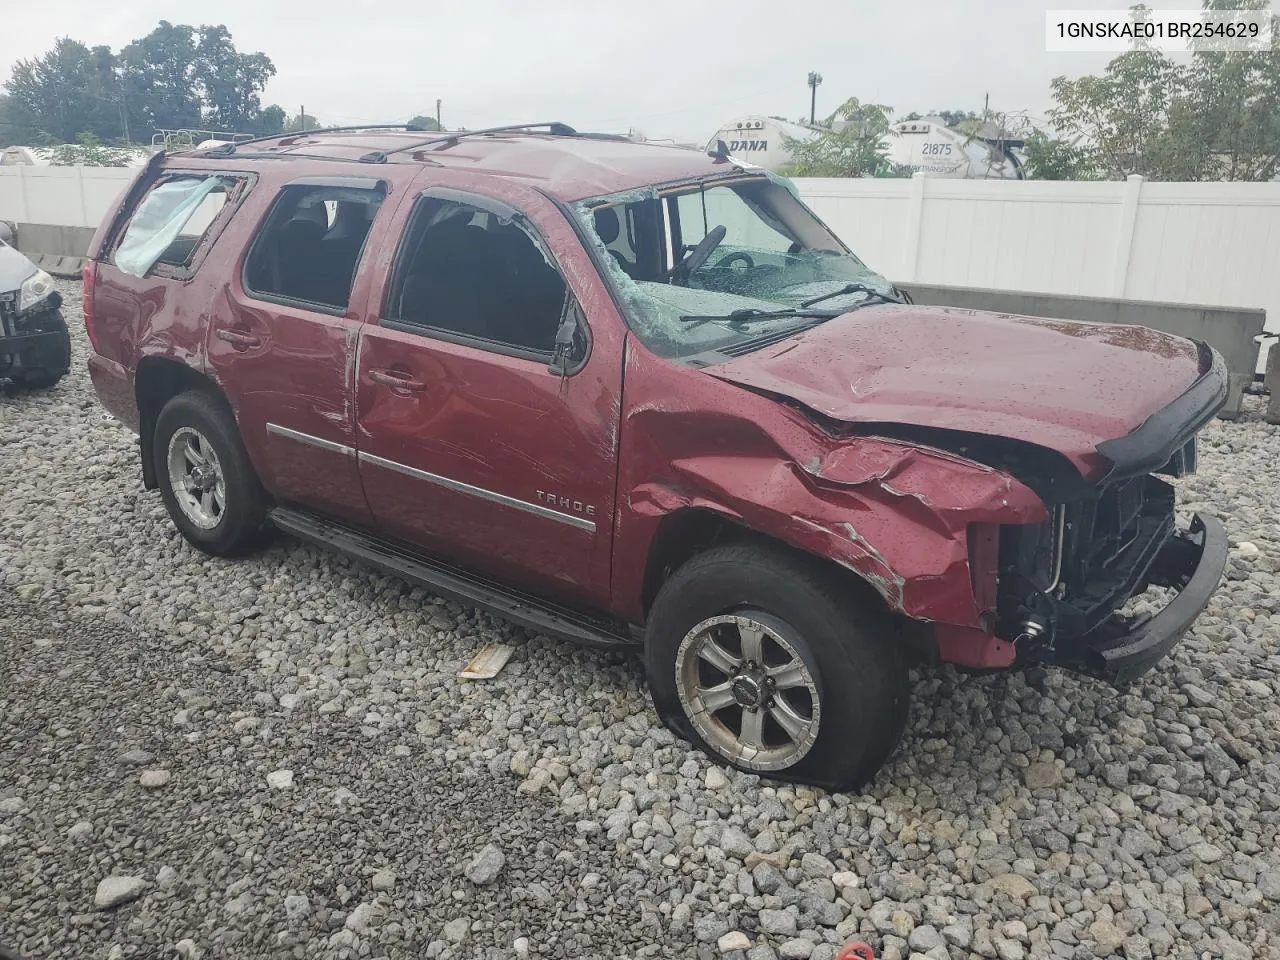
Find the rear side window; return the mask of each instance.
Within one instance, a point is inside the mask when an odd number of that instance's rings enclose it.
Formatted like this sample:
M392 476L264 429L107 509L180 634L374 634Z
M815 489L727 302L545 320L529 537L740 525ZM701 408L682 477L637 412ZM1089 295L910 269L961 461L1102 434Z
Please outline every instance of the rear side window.
M244 283L247 292L260 299L301 304L339 314L347 309L354 278L369 231L386 192L381 186L359 187L335 183L320 185L286 185L265 220L246 261Z
M159 275L182 277L189 274L204 240L211 235L227 209L230 199L239 194L243 181L236 178L219 176L172 178L161 181L146 194L132 215L114 255L113 262L123 273L142 278L154 270Z

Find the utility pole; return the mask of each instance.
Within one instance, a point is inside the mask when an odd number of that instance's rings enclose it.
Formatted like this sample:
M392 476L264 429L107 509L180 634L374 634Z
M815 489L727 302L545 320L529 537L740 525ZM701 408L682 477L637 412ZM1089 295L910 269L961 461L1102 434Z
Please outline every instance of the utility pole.
M808 84L811 89L811 100L810 123L812 126L816 121L816 88L823 82L823 78L819 73L810 71L808 75Z
M437 125L439 129L443 129L441 122L441 98L436 98L436 115Z

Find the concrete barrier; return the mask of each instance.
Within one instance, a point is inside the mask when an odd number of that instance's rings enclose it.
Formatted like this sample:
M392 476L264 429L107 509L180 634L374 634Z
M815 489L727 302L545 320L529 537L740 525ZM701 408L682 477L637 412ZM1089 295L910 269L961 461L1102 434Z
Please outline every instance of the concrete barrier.
M25 223L16 223L16 248L38 265L53 275L66 278L76 278L80 276L96 228L88 227Z
M1219 416L1231 420L1239 416L1243 391L1254 379L1259 360L1259 340L1266 319L1265 310L1254 308L1218 307L1130 300L905 283L899 285L918 303L1022 315L1095 322L1139 325L1206 342L1222 354L1229 374L1230 388L1228 402Z
M1280 424L1280 344L1273 340L1268 356L1268 361L1264 384L1265 389L1269 392L1269 402L1265 415L1267 422L1274 424Z

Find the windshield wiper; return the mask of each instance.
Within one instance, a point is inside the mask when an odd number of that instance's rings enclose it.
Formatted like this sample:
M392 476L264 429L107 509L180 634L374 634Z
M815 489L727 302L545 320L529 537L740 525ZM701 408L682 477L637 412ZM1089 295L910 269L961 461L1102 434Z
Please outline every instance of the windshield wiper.
M801 302L800 307L808 307L823 301L856 292L862 292L868 295L868 298L875 297L887 303L903 303L903 301L888 295L876 289L861 283L849 283L834 291L811 298Z
M868 295L867 300L855 305L854 309L874 297L888 303L900 303L904 302L862 283L849 283L838 289L801 302L798 307L773 310L764 310L757 308L741 308L724 315L686 315L680 317L681 321L691 323L721 322L735 325L758 320L791 317L806 317L829 319L849 311L843 309L813 310L809 308L823 301L856 292L862 292Z
M741 308L724 315L686 315L679 317L682 322L697 324L709 322L719 322L736 325L759 320L793 317L805 317L830 319L839 314L828 310L819 311L803 309L803 303L801 308L786 308L768 311L757 308Z

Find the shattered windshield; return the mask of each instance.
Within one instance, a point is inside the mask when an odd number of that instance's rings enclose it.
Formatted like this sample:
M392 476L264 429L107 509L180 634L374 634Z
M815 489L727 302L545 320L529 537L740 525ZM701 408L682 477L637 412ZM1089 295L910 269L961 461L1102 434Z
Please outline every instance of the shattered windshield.
M577 212L593 240L603 249L606 268L620 291L630 326L649 348L664 356L679 358L733 347L748 348L752 340L773 339L779 332L802 328L868 304L899 300L899 294L887 280L866 267L803 205L783 180L754 176L728 180L717 180L592 199L577 204Z

